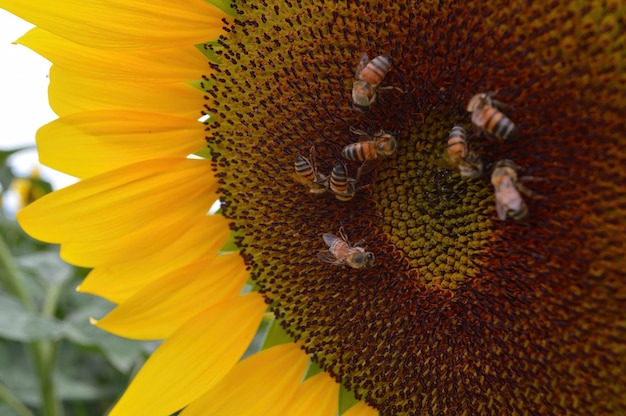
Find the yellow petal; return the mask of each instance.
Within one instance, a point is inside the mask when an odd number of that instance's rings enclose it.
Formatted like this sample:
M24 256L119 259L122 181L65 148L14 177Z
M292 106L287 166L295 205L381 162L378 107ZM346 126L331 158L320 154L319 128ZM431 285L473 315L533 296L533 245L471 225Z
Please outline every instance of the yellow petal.
M43 0L0 0L0 7L48 31L83 45L107 49L157 49L196 44L217 38L222 32L224 13L204 0L187 0L183 3L161 0L65 0L58 2Z
M212 257L179 269L143 288L129 299L118 306L104 318L98 321L96 325L102 329L123 337L138 339L162 339L168 337L185 322L205 309L223 301L227 298L237 296L243 287L249 274L239 253Z
M339 391L339 384L326 373L320 373L308 379L303 383L299 387L288 407L284 410L284 414L290 415L317 416L336 416L338 411Z
M119 304L127 299L144 286L180 268L206 257L214 257L223 245L230 230L226 227L227 221L220 215L210 215L199 218L190 217L190 221L195 221L194 225L180 234L167 234L148 237L148 241L154 241L155 248L151 254L141 257L133 257L133 252L141 249L141 234L136 238L136 242L129 242L120 244L118 258L125 257L125 261L118 260L114 255L108 259L95 259L104 261L103 265L95 268L78 288L83 292L96 294ZM75 251L67 256L65 249L75 249L72 244L64 244L61 253L63 258L74 260ZM85 255L93 258L101 252L89 255L90 244L84 244ZM146 227L146 235L150 235L151 227Z
M76 177L85 178L135 162L162 157L185 157L205 145L203 124L194 119L175 117L168 115L129 111L102 110L77 113L58 119L40 128L37 134L37 142L41 163Z
M115 81L82 77L57 67L53 66L50 72L49 100L51 108L58 116L65 116L73 113L93 110L120 109L153 113L163 113L196 120L201 116L200 111L205 103L202 91L186 83L151 83L139 81Z
M209 72L206 57L198 51L196 47L190 44L168 49L122 51L88 47L73 42L37 27L24 35L15 42L24 45L44 57L63 70L88 78L97 78L107 80L119 80L135 82L160 83L185 82L199 78L200 74L199 69L206 68L205 74Z
M237 364L217 386L195 401L182 412L181 416L233 415L242 416L256 416L287 415L283 411L292 399L299 386L309 361L307 355L295 344L283 344L268 349L251 356Z
M171 210L155 217L141 228L114 238L98 240L87 240L75 243L64 243L61 248L61 257L68 262L86 267L97 267L117 264L121 266L127 263L140 264L147 273L151 268L148 262L153 262L161 268L174 269L190 263L196 259L211 253L215 254L224 244L229 233L228 222L222 215L207 215L197 212L193 212L189 215L184 215L186 210Z
M109 416L126 415L169 415L187 405L218 383L233 367L245 351L254 336L267 305L259 294L253 293L225 300L197 315L169 338L155 351L139 372Z
M122 237L142 227L152 225L170 211L176 211L180 216L188 215L200 217L207 211L215 200L217 185L211 170L211 163L205 160L181 159L155 159L129 165L83 181L69 187L47 195L19 212L18 219L25 231L34 237L44 241L57 243L98 241Z
M342 416L378 416L379 412L366 404L365 402L360 402L353 406L345 412L344 412Z
M66 262L84 267L95 267L96 274L105 273L111 280L110 284L114 284L118 273L135 275L140 272L141 277L134 277L132 286L143 285L158 278L167 272L181 267L209 254L215 254L224 244L229 234L228 221L220 215L206 216L211 221L206 221L198 215L181 216L181 221L176 221L176 212L172 211L173 215L163 215L163 221L173 218L174 222L161 224L156 220L129 234L100 241L85 241L77 243L64 243L61 247L61 256ZM205 223L209 227L205 230L195 229ZM207 235L205 240L198 239L197 235ZM116 287L115 292L122 290ZM126 283L122 287L129 287Z

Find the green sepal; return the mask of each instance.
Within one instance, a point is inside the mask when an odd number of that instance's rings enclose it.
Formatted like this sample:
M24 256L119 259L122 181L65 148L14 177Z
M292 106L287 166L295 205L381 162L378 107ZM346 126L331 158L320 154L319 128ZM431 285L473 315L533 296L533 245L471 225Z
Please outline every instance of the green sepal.
M216 53L224 48L215 40L199 44L196 44L195 47L206 57L213 63L220 64L222 60L220 55Z
M359 402L359 400L357 400L352 392L348 390L341 383L339 393L339 404L338 408L340 416L344 413Z
M208 3L216 7L226 14L232 17L236 16L235 8L231 7L235 2L232 0L206 0L207 2Z

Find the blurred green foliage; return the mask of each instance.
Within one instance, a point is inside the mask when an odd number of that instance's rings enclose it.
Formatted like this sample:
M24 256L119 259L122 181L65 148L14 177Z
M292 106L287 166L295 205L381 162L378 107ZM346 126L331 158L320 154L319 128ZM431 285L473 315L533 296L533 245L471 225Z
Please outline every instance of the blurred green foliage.
M140 342L124 339L100 330L89 323L89 317L102 318L115 305L93 296L76 292L75 288L89 271L71 266L60 259L58 247L33 240L22 231L11 213L7 213L4 204L0 214L0 415L104 415L125 389L130 379L158 344L157 342ZM51 190L50 184L39 178L36 172L31 178L17 177L6 163L9 156L22 149L0 152L0 183L3 202L8 192L20 203L29 203Z

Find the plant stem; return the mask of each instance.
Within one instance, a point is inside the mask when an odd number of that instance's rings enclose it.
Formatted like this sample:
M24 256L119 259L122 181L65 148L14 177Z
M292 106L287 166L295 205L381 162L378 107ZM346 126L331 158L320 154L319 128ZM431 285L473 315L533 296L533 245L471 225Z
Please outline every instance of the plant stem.
M0 235L0 271L4 271L4 273L0 273L0 278L6 286L8 291L14 295L24 306L26 310L32 313L37 313L37 311L33 300L29 295L28 291L25 286L22 279L20 279L18 269L13 257L2 235Z
M45 358L42 363L43 369L43 373L40 377L43 402L45 406L45 416L53 416L61 415L64 413L60 403L56 400L52 376L54 373L54 367L58 343L50 341L40 341L41 347L41 355ZM47 291L42 305L41 316L48 318L54 318L58 303L58 300L62 290L63 285L51 285Z
M56 397L52 377L56 352L56 348L54 343L50 341L35 341L28 344L37 374L40 387L40 392L43 404L43 414L46 416L59 416L63 414L62 407ZM24 305L25 309L34 315L39 314L34 302L20 276L18 267L3 237L0 234L0 275L9 292L10 292ZM58 295L52 294L53 305L57 305L55 300ZM50 313L50 305L47 305L47 313Z
M39 382L43 411L43 416L60 416L64 413L61 405L56 396L54 388L53 379L54 362L56 355L56 347L55 343L48 341L34 341L29 344L31 353L35 366Z
M6 386L0 383L0 403L6 404L9 408L13 410L17 416L35 416L25 405L23 405L20 401Z

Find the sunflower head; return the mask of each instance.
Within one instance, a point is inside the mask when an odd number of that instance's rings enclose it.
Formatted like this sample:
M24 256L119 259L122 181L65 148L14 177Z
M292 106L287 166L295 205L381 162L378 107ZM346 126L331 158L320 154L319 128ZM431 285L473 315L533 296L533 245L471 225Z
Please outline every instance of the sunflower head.
M468 408L543 411L547 409L616 409L625 404L614 395L625 386L623 367L614 358L625 352L615 337L623 318L624 289L613 290L624 275L622 232L624 228L624 173L619 167L623 125L625 77L615 71L624 66L623 37L616 28L624 25L619 5L583 6L554 2L549 5L462 3L308 3L254 4L238 1L237 15L215 53L222 58L207 86L207 112L218 117L206 128L221 186L224 212L240 236L239 243L254 280L285 328L326 371L385 413L453 412ZM312 148L316 151L316 170L330 176L341 165L354 181L354 195L339 201L331 190L314 195L290 180L293 163ZM326 248L322 236L336 231L341 226L353 241L363 239L377 260L371 268L353 269L320 262L315 253ZM365 148L363 135L373 137L379 131L393 132L397 142L390 158L377 158L372 169L345 149ZM513 159L516 169L506 181L514 200L492 182L492 173L502 159ZM451 163L446 154L454 125L467 131L460 163ZM498 219L501 202L524 204ZM582 394L579 385L589 378L603 380Z
M192 98L165 82L132 89L155 114L141 120L175 141L141 142L151 161L128 161L142 152L115 152L115 180L156 184L172 178L173 190L123 201L136 209L163 199L176 201L177 211L162 210L152 226L164 233L186 227L181 237L212 235L217 216L204 216L217 194L254 285L285 330L321 369L383 414L531 414L560 413L618 414L626 412L626 272L623 235L626 228L626 178L624 149L626 7L618 2L521 2L295 1L238 1L226 9L219 38L201 45L209 66L184 65L205 73ZM182 159L198 145L185 134L201 135L195 119L200 105L212 163ZM155 276L167 275L175 282L206 264L189 261L193 266L173 270L142 263ZM122 303L138 290L121 278L111 290L102 276L100 288ZM93 127L64 104L62 121L100 136L102 124ZM113 234L150 221L142 214L125 215L123 227L84 227ZM204 244L192 244L177 252L176 259L204 258ZM237 307L254 316L263 310L246 296ZM39 211L32 211L27 222L53 223ZM83 234L64 236L70 254ZM90 262L103 277L111 261ZM219 398L227 389L212 389L203 405ZM73 167L88 176L101 165ZM227 307L201 313L216 320ZM103 246L106 239L89 237L90 248ZM184 76L182 71L162 71L162 77ZM121 95L133 86L115 81ZM153 235L136 233L133 241L146 241ZM95 207L89 219L110 211ZM251 362L244 360L233 371L238 374ZM164 15L161 4L148 17ZM155 100L151 92L177 100ZM121 116L104 103L108 116ZM119 250L112 241L103 252ZM175 40L189 39L181 29ZM205 242L214 250L215 236ZM87 184L77 194L90 194ZM126 255L124 265L137 264ZM176 52L174 62L188 54Z

